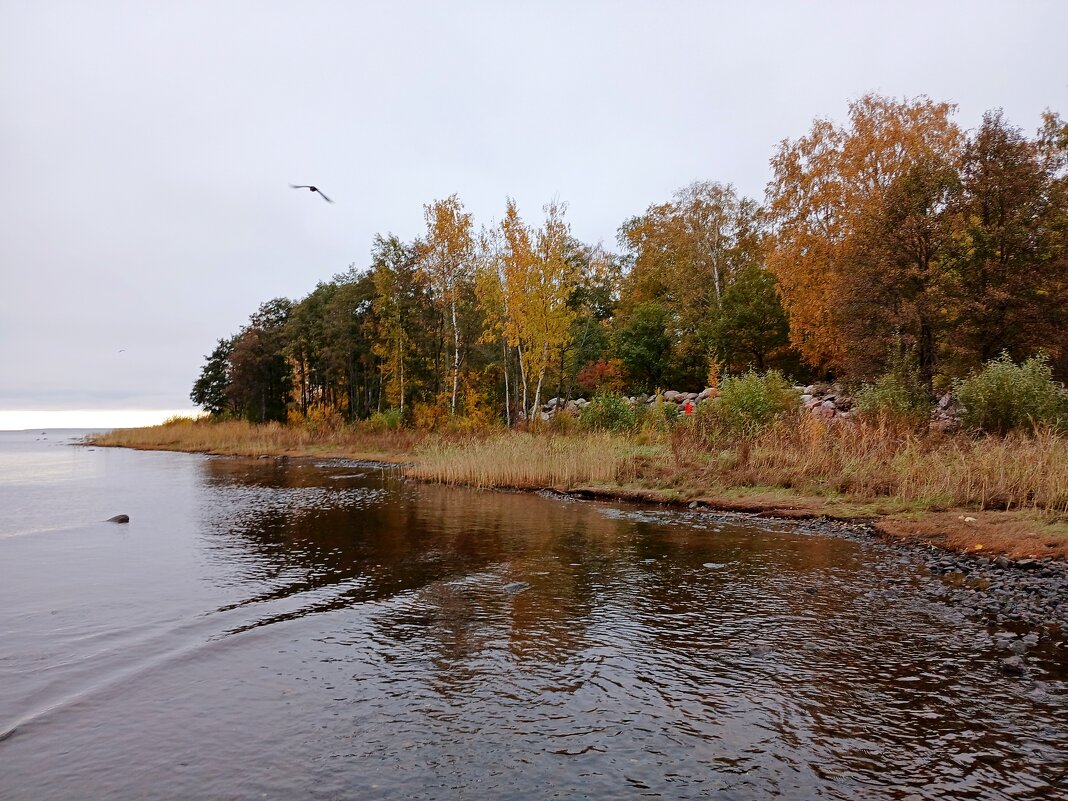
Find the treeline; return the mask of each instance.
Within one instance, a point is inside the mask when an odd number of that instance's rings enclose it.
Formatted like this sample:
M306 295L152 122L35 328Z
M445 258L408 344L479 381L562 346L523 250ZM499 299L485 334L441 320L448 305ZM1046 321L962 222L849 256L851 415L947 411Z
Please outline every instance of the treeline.
M1016 360L1045 352L1061 379L1068 375L1068 124L1049 111L1033 138L991 111L976 131L964 132L954 122L952 104L867 96L851 104L846 125L816 119L806 136L779 144L764 206L715 181L696 183L620 225L617 252L578 241L570 232L564 203L548 203L537 223L526 222L510 199L499 222L477 226L456 195L424 206L425 233L410 243L388 234L375 237L369 266L334 277L297 302L279 298L263 304L238 333L217 343L195 384L190 398L213 414L262 421L324 415L353 420L387 410L427 428L457 415L475 423L519 422L546 398L664 388L699 389L721 373L777 368L801 380L830 371L850 382L870 381L905 361L915 366L917 380L930 389L942 387L1005 351Z

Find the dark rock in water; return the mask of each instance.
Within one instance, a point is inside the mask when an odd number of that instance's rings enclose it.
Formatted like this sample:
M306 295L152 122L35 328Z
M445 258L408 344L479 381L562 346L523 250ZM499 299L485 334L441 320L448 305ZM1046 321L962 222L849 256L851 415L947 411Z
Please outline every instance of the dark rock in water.
M109 518L104 522L110 522L120 524L130 523L129 522L130 519L128 515L124 514L120 514Z
M518 593L524 591L530 587L529 583L525 582L513 582L507 584L502 587L503 591L510 593Z
M1021 656L1017 655L1002 660L1001 665L1001 671L1009 675L1023 675L1025 672L1025 664L1024 660Z

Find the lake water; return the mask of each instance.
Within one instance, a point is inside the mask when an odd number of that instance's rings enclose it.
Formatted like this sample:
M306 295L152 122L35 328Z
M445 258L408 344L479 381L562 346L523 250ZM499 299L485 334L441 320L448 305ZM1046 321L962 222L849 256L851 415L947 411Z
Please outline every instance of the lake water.
M926 591L934 581L907 552L794 526L733 521L709 515L414 484L369 465L219 458L69 446L70 432L0 433L0 783L1 799L531 799L535 798L1046 799L1068 793L1068 666L1052 644L1023 677L1005 677L992 631ZM131 515L128 526L100 522L120 512Z

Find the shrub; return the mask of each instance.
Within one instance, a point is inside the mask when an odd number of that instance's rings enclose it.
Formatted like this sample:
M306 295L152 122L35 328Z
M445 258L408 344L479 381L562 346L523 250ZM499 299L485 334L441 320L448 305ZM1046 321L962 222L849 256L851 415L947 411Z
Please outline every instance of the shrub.
M365 421L364 426L370 431L374 432L395 431L400 429L403 424L403 415L399 409L389 409L383 412L375 412Z
M640 425L643 431L650 432L666 432L671 430L680 417L679 408L673 403L665 402L661 393L657 392L655 402L636 411L636 420Z
M719 395L713 400L698 407L698 424L707 438L751 438L765 431L775 422L788 414L797 412L800 398L797 392L780 372L773 370L763 374L751 371L739 376L728 376L721 381Z
M302 424L304 428L313 434L319 436L326 435L338 432L345 424L344 416L333 406L320 405L309 406L307 414L304 418Z
M604 431L631 431L636 427L637 415L627 398L617 395L601 394L594 397L592 401L580 412L580 423L585 429Z
M929 421L932 405L931 396L921 381L917 362L914 353L906 353L893 358L886 373L873 384L865 384L855 398L855 403L861 417L872 422L918 428L926 425Z
M973 430L1003 434L1015 429L1034 428L1045 425L1068 430L1068 399L1061 384L1053 380L1048 358L1042 355L1032 357L1017 366L1006 352L999 357L988 362L981 371L955 385L955 396L963 408L962 418L965 425Z
M412 425L418 430L430 431L440 429L449 418L449 403L448 398L443 392L433 402L418 402L413 405L412 418Z
M558 409L547 424L549 431L555 434L574 434L579 428L579 421L578 417L575 413Z

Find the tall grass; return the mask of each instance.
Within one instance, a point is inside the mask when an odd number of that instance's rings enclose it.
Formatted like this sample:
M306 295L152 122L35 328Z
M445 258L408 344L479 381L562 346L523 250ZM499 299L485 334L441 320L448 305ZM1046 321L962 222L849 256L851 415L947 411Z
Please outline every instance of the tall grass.
M155 450L174 450L248 456L256 456L265 454L363 456L383 458L402 456L408 453L423 439L423 435L409 430L381 430L358 426L312 427L274 423L252 424L245 421L223 421L175 419L158 426L117 430L92 438L92 444Z
M420 479L479 487L539 488L548 487L570 487L591 483L611 483L625 481L626 455L631 447L623 437L605 433L593 433L564 436L540 435L522 432L507 432L489 438L450 442L438 440L430 442L418 451L408 474Z
M753 440L712 454L680 430L673 444L676 461L693 482L724 486L781 486L816 495L841 493L865 500L890 497L925 508L1034 509L1057 514L1068 512L1068 439L1050 430L1012 433L1004 437L935 436L901 427L823 421L803 414L786 419ZM664 468L646 464L646 477L653 477Z

